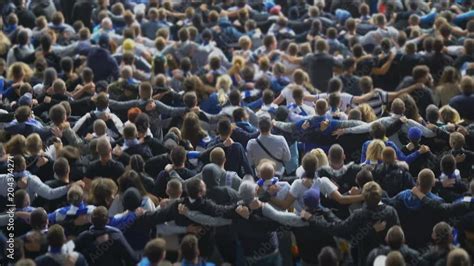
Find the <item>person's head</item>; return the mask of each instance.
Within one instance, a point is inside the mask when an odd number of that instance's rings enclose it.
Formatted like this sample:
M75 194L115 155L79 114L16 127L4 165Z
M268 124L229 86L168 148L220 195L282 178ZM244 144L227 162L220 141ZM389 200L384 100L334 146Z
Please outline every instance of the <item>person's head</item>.
M244 108L240 107L234 110L232 114L234 121L237 122L248 121L249 117L249 116L247 112Z
M61 248L66 241L66 236L64 230L62 226L58 224L55 224L48 228L47 239L49 246L56 249Z
M263 134L268 134L271 132L272 126L272 122L269 116L263 116L259 118L258 125L259 129L262 135Z
M405 260L402 254L398 251L392 251L388 253L385 261L385 265L388 266L404 266L406 265Z
M111 145L107 137L101 137L98 139L97 148L97 152L101 159L109 159L112 151Z
M166 186L166 194L167 194L169 198L174 199L180 198L183 192L182 183L176 179L169 180Z
M466 95L471 95L474 91L474 80L472 77L468 76L463 76L463 77L461 80L461 91Z
M328 83L328 93L340 92L342 90L343 86L343 84L340 78L336 77L332 78L331 78Z
M66 110L62 104L57 104L50 108L49 115L50 120L54 123L54 125L58 126L65 122L67 118L67 114Z
M456 163L456 161L453 155L449 154L448 155L444 155L441 159L440 164L440 169L444 174L449 175L453 174L457 168Z
M151 265L158 265L158 263L162 261L166 256L166 242L164 239L160 238L156 238L152 240L151 240L145 245L144 250L144 257L148 258L149 262L150 261Z
M365 103L361 104L356 108L360 111L361 115L361 120L367 123L369 123L374 121L378 118L377 117L373 109L369 104Z
M26 148L29 154L32 155L37 155L42 151L43 147L43 144L40 135L36 133L31 133L26 139Z
M363 93L368 93L372 91L373 87L373 82L371 77L369 76L363 76L359 81L359 85Z
M130 125L126 125L123 130L123 136L125 140L132 140L137 138L137 132L136 128L134 124L128 124Z
M20 155L18 156L22 157L26 152L26 139L23 135L17 134L10 138L4 147L6 153L12 156ZM16 163L15 166L16 168Z
M379 139L375 139L371 141L367 148L366 157L368 161L381 161L383 157L382 156L383 151L386 146L385 145L384 141L383 141Z
M234 89L230 91L229 96L229 101L232 106L239 106L241 101L241 95L239 90L235 89Z
M302 88L298 86L292 91L292 95L296 104L299 105L303 104L304 92Z
M16 207L17 208L19 209L24 208L30 206L30 199L29 195L26 190L22 189L20 189L15 192L14 202Z
M447 266L467 266L471 265L471 261L468 253L464 249L460 248L454 248L454 249L450 251L447 257Z
M32 211L30 217L30 224L33 230L42 230L46 228L48 224L48 216L45 210L41 207L39 207Z
M449 137L449 144L451 148L451 149L456 150L462 149L465 144L465 139L464 135L458 132L452 132Z
M316 42L316 51L319 53L323 53L327 51L328 49L328 45L326 41L327 40L322 39L318 39Z
M106 178L98 177L93 180L91 186L91 201L94 205L99 206L104 206L109 207L115 197L118 190L117 184L110 178Z
M184 237L181 242L180 249L181 255L183 259L187 261L192 262L196 261L199 257L199 253L198 240L196 236L189 234Z
M323 149L319 148L317 148L310 151L310 153L314 155L318 160L318 167L321 168L319 167L329 166L328 158L326 154Z
M425 83L428 79L429 73L430 73L429 68L425 65L419 65L415 67L414 66L412 73L413 79L417 82Z
M107 109L109 104L109 99L108 95L104 92L102 92L97 95L97 96L95 104L97 108L99 111L103 111Z
M267 105L272 104L272 103L274 100L274 92L270 89L265 89L262 94L262 100L265 105Z
M224 149L221 148L221 147L217 147L213 149L210 154L210 162L220 166L223 167L226 161L226 157Z
M453 239L452 232L452 228L448 223L444 222L438 222L433 228L432 234L432 238L434 242L437 246L443 247L447 247L452 243Z
M99 137L104 136L107 132L107 126L104 120L100 119L96 120L95 120L93 124L93 130L97 137Z
M441 122L445 123L446 124L450 123L454 124L458 124L461 120L460 116L457 110L453 108L448 105L444 105L439 111L440 118Z
M62 157L61 158L57 158L54 162L53 167L53 169L55 176L61 179L62 179L69 176L70 170L69 162L68 162L66 158Z
M338 144L333 144L330 148L328 152L328 158L331 168L336 169L336 170L341 168L344 164L345 156L344 150L342 146Z
M440 79L440 84L447 83L457 83L459 82L461 77L457 69L449 66L449 67L444 68L442 75Z
M408 132L407 136L411 143L415 144L415 145L419 143L421 139L423 133L422 133L421 129L415 127L411 127L408 131Z
M435 124L438 122L439 118L439 109L436 105L432 104L430 104L430 105L426 107L426 116L427 122L434 124Z
M425 193L426 193L430 192L435 183L435 175L433 171L431 169L425 168L419 172L417 179L417 184L422 192Z
M83 201L83 190L80 186L74 185L68 190L67 197L67 199L68 203L75 206L79 206Z
M172 149L170 153L170 157L172 164L176 167L183 167L186 160L186 150L181 146L176 146L176 147Z
M186 189L188 196L192 199L198 199L204 197L206 194L206 186L204 182L200 179L196 178L194 178L186 182Z
M98 206L100 207L95 208L92 213L91 216L91 221L95 228L100 229L104 229L107 224L109 219L108 214L107 208L103 206Z
M257 167L257 170L259 177L265 180L267 180L273 178L275 175L275 166L274 162L269 160L263 159L263 161L262 159Z
M316 102L315 106L316 114L320 116L325 115L328 109L328 104L326 100L324 99L318 99Z
M405 111L405 104L402 99L397 98L392 102L391 107L391 112L397 115L403 115Z
M322 248L319 254L318 255L318 259L319 265L332 266L338 266L339 264L339 260L338 255L336 251L333 247L327 246L323 248Z
M277 41L275 37L276 36L270 35L266 35L263 40L263 44L267 50L268 49L271 50L276 49L277 45Z
M355 181L356 181L357 186L361 188L367 183L371 181L373 181L373 177L372 173L369 169L365 168L362 168L356 175Z
M385 241L392 251L393 250L399 250L405 242L405 238L403 230L400 226L396 225L390 228L387 232L387 234L385 238Z
M312 179L315 177L317 169L318 169L318 158L314 155L310 153L308 153L303 156L301 164L305 172L303 177Z
M374 181L372 181L365 184L362 189L362 194L364 198L364 200L367 206L367 208L372 209L376 208L380 202L382 195L383 192L379 184Z
M391 165L396 163L397 161L396 153L394 149L391 147L386 147L383 149L382 156L383 161L385 164L389 164Z
M386 24L386 18L384 14L377 14L374 18L374 20L375 24L379 27L384 28Z
M31 116L31 108L28 106L24 105L19 107L15 110L15 118L19 123L26 122Z
M362 120L362 115L361 111L357 108L356 108L349 110L348 119L351 120L355 120L359 121Z

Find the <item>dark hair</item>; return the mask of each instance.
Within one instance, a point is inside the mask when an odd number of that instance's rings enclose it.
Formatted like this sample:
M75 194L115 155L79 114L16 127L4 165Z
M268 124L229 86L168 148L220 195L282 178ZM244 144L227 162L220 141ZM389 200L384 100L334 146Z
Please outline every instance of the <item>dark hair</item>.
M338 256L334 248L330 247L331 246L327 246L322 249L321 250L318 256L319 265L330 266L335 266L339 265L339 261Z
M217 127L217 130L220 135L225 136L229 136L232 131L232 126L230 120L226 118L222 118L224 119L219 120ZM235 110L234 113L235 115Z
M186 189L188 196L192 199L197 199L201 190L201 179L195 178L193 178L186 182Z
M386 134L386 130L384 125L378 122L374 122L371 126L370 129L370 134L373 139L384 139Z
M107 209L103 206L99 206L93 210L91 217L91 221L94 226L95 227L99 229L103 228L107 225L109 218Z
M48 220L48 216L45 210L41 207L37 208L31 212L30 219L30 224L33 229L44 229L47 224Z
M192 261L198 257L199 253L198 240L196 236L190 234L188 235L187 235L182 239L180 248L183 259L190 261Z
M184 163L186 159L186 150L181 146L177 146L171 150L170 154L170 158L173 164L177 165L180 164Z
M59 158L57 158L54 163L53 168L54 173L59 177L63 177L67 175L69 171L69 163L67 159L63 157Z
M456 161L453 155L450 154L448 155L443 156L440 162L441 171L446 174L453 174L456 169Z
M52 247L58 248L63 246L63 245L66 240L64 229L61 225L57 224L55 224L50 227L49 227L47 235L48 244Z
M166 249L166 243L164 239L159 238L155 238L147 243L144 249L144 255L152 264L160 262L164 257Z
M241 122L245 115L245 111L246 112L244 108L240 107L238 108L237 108L233 111L232 115L235 122Z

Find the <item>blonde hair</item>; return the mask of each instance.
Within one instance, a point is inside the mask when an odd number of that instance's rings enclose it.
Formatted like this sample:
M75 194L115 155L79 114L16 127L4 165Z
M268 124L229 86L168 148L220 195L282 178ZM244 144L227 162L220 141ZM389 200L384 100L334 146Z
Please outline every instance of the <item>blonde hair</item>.
M32 133L34 134L30 134L26 139L26 150L27 150L29 154L34 155L39 153L42 149L43 144L42 143L41 137L36 133Z
M11 43L8 37L2 32L0 32L0 55L4 55L8 53L10 46L11 48Z
M228 100L228 92L230 91L232 84L232 80L229 75L225 74L218 77L216 83L216 88L218 95L218 100L220 105L222 106L226 104Z
M375 121L377 118L373 109L369 104L365 103L359 105L358 108L361 114L361 117L362 121L367 122L367 123Z
M441 120L445 123L451 123L456 124L460 122L461 120L460 116L457 110L453 108L448 105L444 105L439 111Z
M23 135L17 134L10 138L10 139L4 146L6 153L12 156L17 155L25 155L26 151L26 139Z
M231 68L229 69L228 74L230 75L239 74L241 70L242 70L245 65L246 61L243 57L239 56L235 56L233 59Z
M12 80L14 80L13 72L13 68L19 66L22 68L23 74L23 79L25 80L29 80L33 75L33 70L26 64L22 62L15 62L9 66L7 73L7 79Z
M383 151L386 145L385 144L382 140L372 140L370 144L368 146L366 154L366 159L370 161L378 161L383 159Z
M310 151L311 154L317 158L318 162L318 168L324 167L325 166L329 166L328 158L325 152L321 148L317 148Z

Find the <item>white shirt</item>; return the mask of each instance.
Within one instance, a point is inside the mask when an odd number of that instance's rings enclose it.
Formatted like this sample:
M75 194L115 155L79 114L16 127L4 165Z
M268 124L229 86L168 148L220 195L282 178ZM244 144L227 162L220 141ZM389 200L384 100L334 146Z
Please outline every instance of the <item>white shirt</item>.
M337 186L333 183L326 177L320 178L318 177L313 180L313 185L309 188L305 186L302 179L298 179L293 182L290 189L290 193L295 199L294 207L298 215L304 209L304 205L303 196L305 192L313 187L319 187L321 195L326 197L330 195L337 190Z

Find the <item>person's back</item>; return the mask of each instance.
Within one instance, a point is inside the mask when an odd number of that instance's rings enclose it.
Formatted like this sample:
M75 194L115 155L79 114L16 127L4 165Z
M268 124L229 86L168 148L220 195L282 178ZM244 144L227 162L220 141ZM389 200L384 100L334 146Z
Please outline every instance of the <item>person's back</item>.
M391 164L383 163L376 166L373 172L374 180L379 183L384 191L386 191L389 197L393 197L403 190L412 188L415 184L415 183L409 171L405 168L396 164Z
M310 54L306 56L303 60L302 64L304 68L308 73L313 87L317 88L323 92L327 91L328 83L331 78L332 78L333 74L333 67L335 66L335 62L334 58L330 55L326 53L321 52L321 53Z

